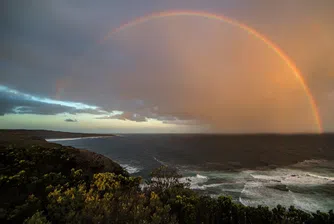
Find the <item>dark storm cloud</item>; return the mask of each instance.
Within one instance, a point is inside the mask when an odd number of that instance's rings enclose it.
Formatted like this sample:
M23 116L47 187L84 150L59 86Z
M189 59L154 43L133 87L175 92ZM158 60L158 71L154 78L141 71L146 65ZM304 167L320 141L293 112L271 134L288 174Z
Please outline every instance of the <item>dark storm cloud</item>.
M107 112L97 107L73 102L68 102L56 101L51 99L38 97L7 88L7 87L0 85L0 115L2 116L6 114L31 114L50 115L54 115L62 113L76 114L79 113L100 114L104 114Z
M64 120L66 122L78 122L78 120L77 119L73 119L69 118Z
M73 108L65 106L60 105L48 104L40 102L32 101L31 99L20 96L15 96L17 95L8 93L10 94L4 92L0 92L0 113L1 115L10 114L34 114L53 115L66 112L70 113L74 113L74 112Z
M4 60L5 68L2 72L1 83L23 91L41 94L41 95L50 96L56 92L55 85L59 78L69 75L73 63L93 46L100 35L98 32L100 25L98 15L95 10L91 11L87 8L82 8L75 4L68 3L68 1L61 1L47 2L39 0L26 2L7 0L4 3L5 18L1 20L3 29L1 37L2 44L1 57ZM93 15L95 20L91 19ZM41 83L45 85L38 85Z
M101 5L110 5L110 1L103 1L98 4L87 1L61 1L49 2L41 1L23 2L15 1L5 1L5 13L1 21L4 33L1 37L3 43L1 50L2 67L3 71L0 80L1 84L21 91L48 97L54 97L63 86L60 81L64 79L65 85L72 72L86 63L82 59L92 51L96 50L97 41L113 26L112 21L109 17L112 10L114 15L123 13L113 7L101 7ZM47 114L72 113L106 114L106 111L86 108L82 109L33 101L26 99L2 96L0 114L13 113ZM78 100L96 104L97 100L94 96L96 92L93 88L89 87L84 90L74 91L67 89L65 94L66 100ZM109 109L133 109L132 101L128 103L116 99L111 108L107 100L98 103ZM144 121L146 117L139 116L131 118L138 121ZM80 77L76 82L85 82L85 77ZM100 80L100 89L107 89ZM120 4L118 8L126 8L129 6ZM121 19L113 25L117 26ZM107 93L109 100L111 93Z

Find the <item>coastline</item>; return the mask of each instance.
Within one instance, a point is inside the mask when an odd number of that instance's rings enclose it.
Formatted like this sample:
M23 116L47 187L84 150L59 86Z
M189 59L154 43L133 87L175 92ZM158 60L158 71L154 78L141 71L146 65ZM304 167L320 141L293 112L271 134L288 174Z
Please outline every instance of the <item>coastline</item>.
M116 137L114 136L93 136L91 137L84 137L68 138L56 138L44 139L48 142L52 142L67 141L77 140L84 139L92 139L103 138L107 138Z
M310 191L317 192L322 189L315 188L314 183L332 183L334 177L330 176L326 177L325 176L302 171L295 170L291 172L285 168L280 168L274 171L254 170L250 170L238 173L234 172L232 173L221 171L188 170L180 180L191 180L189 188L183 190L191 192L199 198L205 198L210 201L220 200L219 197L226 197L235 206L245 209L256 209L260 205L264 204L268 211L274 211L278 203L285 208L287 208L292 205L301 212L311 215L318 210L326 214L327 210L332 207L327 205L330 198L322 197L326 204L317 205L317 199L304 196L302 191L306 192ZM131 163L123 163L112 160L109 156L99 152L62 145L64 143L49 142L40 136L25 135L23 133L16 130L15 135L11 133L0 131L0 145L3 155L9 155L5 158L12 158L11 153L15 153L16 161L20 161L21 165L11 162L3 165L6 166L13 166L16 170L9 175L16 176L21 169L22 164L29 166L22 172L28 172L32 167L39 172L43 172L47 170L46 174L58 172L57 168L62 167L63 174L68 174L68 179L73 169L78 170L82 170L83 174L82 180L91 180L95 174L104 175L109 175L104 173L114 173L118 175L122 175L126 180L133 180L138 177L132 175L141 172L144 167L131 166ZM324 160L317 160L313 159L300 162L290 168L306 167L310 164L326 163ZM29 157L33 153L36 162L32 166L23 162ZM71 140L76 140L84 138L108 138L116 135L110 136L96 136L71 138ZM153 157L156 162L166 164L165 162ZM328 185L325 191L329 192L332 185ZM296 192L296 188L306 188L301 191ZM141 190L144 185L139 183L138 186ZM56 141L65 141L69 139L63 138ZM294 197L296 201L291 202L290 197ZM27 179L21 178L22 182ZM62 152L66 157L62 156Z
M39 144L58 144L54 141L59 141L67 139L68 140L75 140L83 138L93 138L112 137L116 135L112 134L90 133L84 133L64 132L60 131L42 130L37 130L17 129L0 129L0 139L2 144L11 144L15 142L22 144L32 144L30 143Z
M76 168L86 170L89 175L100 172L112 172L120 174L127 176L129 175L125 169L124 169L117 163L111 158L96 152L89 150L85 149L81 149L74 147L68 146L47 140L53 139L57 139L58 142L60 138L61 139L69 139L69 137L73 137L70 139L93 138L103 138L112 137L115 135L107 134L102 134L75 133L63 132L44 130L0 130L0 151L4 152L8 151L12 149L22 149L39 148L45 150L54 150L54 149L67 151L74 162ZM47 135L50 139L45 138Z

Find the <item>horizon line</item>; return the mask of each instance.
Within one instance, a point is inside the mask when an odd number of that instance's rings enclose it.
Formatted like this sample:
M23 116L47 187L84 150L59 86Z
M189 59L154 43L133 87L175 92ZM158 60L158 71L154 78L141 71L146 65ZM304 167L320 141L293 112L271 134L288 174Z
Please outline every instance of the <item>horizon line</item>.
M276 132L146 132L148 133L142 132L125 132L121 133L117 132L105 132L101 133L97 132L88 132L66 131L61 130L41 129L27 129L21 128L23 129L11 128L6 128L4 129L0 129L0 133L2 131L41 131L62 132L68 133L83 134L99 134L104 135L108 134L112 135L133 134L148 134L152 135L157 134L155 135L164 134L172 134L177 135L188 134L209 135L323 135L334 134L334 131L330 132L323 132L319 133L315 132L288 132L284 133Z

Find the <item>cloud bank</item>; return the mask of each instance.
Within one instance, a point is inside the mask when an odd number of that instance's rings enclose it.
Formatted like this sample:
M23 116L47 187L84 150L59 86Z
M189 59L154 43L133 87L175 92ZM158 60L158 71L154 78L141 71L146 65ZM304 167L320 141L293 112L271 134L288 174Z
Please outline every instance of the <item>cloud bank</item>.
M75 114L80 113L99 114L103 114L107 112L100 109L102 108L77 102L73 102L61 101L51 99L43 97L39 97L21 92L14 89L11 89L5 86L0 85L0 115L11 114L30 114L51 115L55 115L63 113Z
M124 112L120 114L119 114L104 116L96 118L97 119L111 119L128 120L138 122L145 122L147 120L146 117L140 115L135 113L128 112Z

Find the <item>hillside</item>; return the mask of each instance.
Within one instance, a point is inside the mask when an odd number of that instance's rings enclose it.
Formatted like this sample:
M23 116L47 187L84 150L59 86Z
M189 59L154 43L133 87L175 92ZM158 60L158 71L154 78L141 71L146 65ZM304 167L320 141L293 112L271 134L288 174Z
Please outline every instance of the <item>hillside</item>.
M5 136L11 138L9 139L14 138L16 141L18 136L33 136L37 138L46 139L68 138L92 137L104 136L105 137L111 137L115 135L111 134L107 134L89 133L81 133L63 132L59 131L43 130L35 130L15 129L0 129L0 137L2 140L4 135Z
M122 169L120 165L114 162L110 159L102 155L87 150L64 146L54 143L48 142L43 138L58 138L81 137L85 137L102 136L99 134L90 134L72 133L52 131L36 130L0 130L0 153L6 153L13 149L23 149L37 148L41 151L46 150L51 150L56 151L58 150L67 152L69 157L73 162L73 168L78 169L82 169L86 174L91 176L95 173L102 172L112 172L128 176L127 172ZM106 136L113 136L111 135L103 135Z

